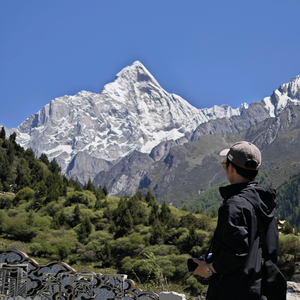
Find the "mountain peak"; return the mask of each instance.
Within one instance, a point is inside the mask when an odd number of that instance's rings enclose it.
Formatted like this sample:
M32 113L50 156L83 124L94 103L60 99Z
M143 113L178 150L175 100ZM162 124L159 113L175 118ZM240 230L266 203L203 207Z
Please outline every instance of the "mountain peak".
M266 97L262 100L265 104L265 108L269 111L270 116L273 117L278 116L286 106L291 105L299 105L300 103L300 75L294 77L289 83L285 83L281 85L278 89L276 89L270 97Z
M116 76L116 80L121 79L123 79L136 82L141 82L139 83L146 82L151 82L156 85L160 86L158 82L156 80L152 75L141 62L137 60L131 65L126 67L119 72Z

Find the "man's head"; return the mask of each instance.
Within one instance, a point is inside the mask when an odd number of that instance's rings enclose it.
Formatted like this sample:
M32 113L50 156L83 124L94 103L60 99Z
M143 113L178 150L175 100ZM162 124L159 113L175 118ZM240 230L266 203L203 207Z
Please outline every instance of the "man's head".
M245 141L241 141L232 145L229 149L225 149L220 152L220 156L226 156L226 166L224 169L228 171L229 165L234 168L237 174L248 180L253 180L256 176L261 165L261 153L259 149L253 144ZM226 172L227 176L228 178L228 174Z

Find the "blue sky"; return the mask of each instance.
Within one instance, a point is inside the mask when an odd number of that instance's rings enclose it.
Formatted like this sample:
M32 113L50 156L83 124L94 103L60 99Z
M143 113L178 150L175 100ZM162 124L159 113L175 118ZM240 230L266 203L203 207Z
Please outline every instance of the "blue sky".
M16 127L30 115L36 113L45 105L55 98L65 95L73 95L82 90L100 93L104 85L114 80L116 74L123 68L137 60L141 61L167 92L178 94L198 109L218 105L227 104L235 108L244 102L250 103L258 101L269 95L283 83L288 82L294 77L300 74L300 0L209 1L193 0L104 0L18 0L0 1L0 124L9 128Z

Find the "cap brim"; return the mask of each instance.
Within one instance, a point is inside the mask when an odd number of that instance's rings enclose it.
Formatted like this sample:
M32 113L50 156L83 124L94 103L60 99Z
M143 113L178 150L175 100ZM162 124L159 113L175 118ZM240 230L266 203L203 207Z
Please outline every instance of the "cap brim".
M227 156L228 153L230 149L226 149L222 150L219 154L221 156Z

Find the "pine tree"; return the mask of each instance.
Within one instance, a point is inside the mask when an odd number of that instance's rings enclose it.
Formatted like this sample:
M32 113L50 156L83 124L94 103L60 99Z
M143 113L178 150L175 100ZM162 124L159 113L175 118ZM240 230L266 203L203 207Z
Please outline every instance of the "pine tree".
M102 206L101 200L97 198L96 202L95 203L94 209L96 210L100 210Z
M150 238L150 242L152 245L157 244L158 240L159 239L163 239L165 235L165 232L163 227L161 223L159 222L155 222L152 227L152 233Z
M36 197L38 198L42 198L47 196L47 187L43 179L42 181L40 181L36 187Z
M154 195L152 194L150 190L149 189L145 197L146 204L147 202L148 204L148 206L154 206L156 203Z
M107 194L108 196L108 190L106 185L104 185L104 187L102 189L106 198Z
M92 224L89 218L90 217L85 217L82 222L80 226L78 234L79 234L79 240L81 243L85 243L86 241L86 240L92 231Z
M9 141L13 143L14 145L16 142L16 132L13 132L9 137Z
M187 205L185 203L181 209L183 211L189 212L190 211Z
M49 170L53 173L57 173L61 172L61 168L57 162L55 158L50 162L49 166Z
M31 149L33 148L27 148L24 153L24 159L26 159L28 163L30 168L31 168L32 165L35 160L35 155L33 150Z
M48 167L50 163L46 154L42 153L39 159L41 161L47 165Z
M146 220L146 213L143 205L142 204L141 200L139 200L140 198L136 196L133 196L128 202L128 207L133 220L134 225L136 225L144 223Z
M6 134L4 126L3 126L0 132L0 139L1 139L5 140L6 136Z
M73 216L72 227L74 227L80 223L81 221L81 212L78 204L77 204L74 209Z
M159 207L155 202L155 205L153 205L149 216L149 225L151 225L156 221L158 220L159 216Z
M92 183L90 178L89 177L88 183L87 183L85 188L83 189L88 190L94 193L95 195L96 193L96 189L93 183Z
M58 216L58 223L60 226L64 226L66 223L66 217L63 210L61 210L60 214Z
M167 224L171 216L171 211L165 200L164 200L161 207L161 211L159 215L159 219L162 223Z

